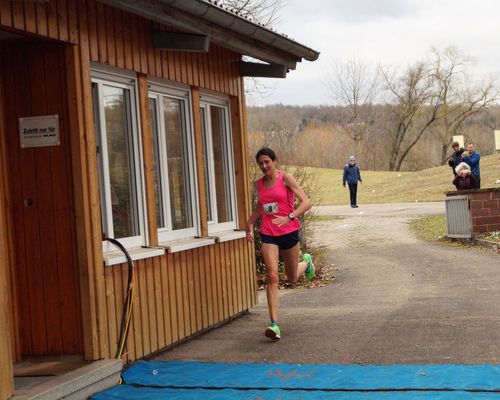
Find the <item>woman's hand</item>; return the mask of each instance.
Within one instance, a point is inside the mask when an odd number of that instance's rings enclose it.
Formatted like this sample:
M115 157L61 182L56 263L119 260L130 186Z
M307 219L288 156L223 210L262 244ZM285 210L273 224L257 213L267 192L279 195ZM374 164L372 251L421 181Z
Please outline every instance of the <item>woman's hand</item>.
M278 226L279 227L283 226L289 223L290 221L289 217L287 216L276 216L273 220L272 222L273 224Z
M246 230L246 237L247 241L252 242L254 241L253 229L249 230Z

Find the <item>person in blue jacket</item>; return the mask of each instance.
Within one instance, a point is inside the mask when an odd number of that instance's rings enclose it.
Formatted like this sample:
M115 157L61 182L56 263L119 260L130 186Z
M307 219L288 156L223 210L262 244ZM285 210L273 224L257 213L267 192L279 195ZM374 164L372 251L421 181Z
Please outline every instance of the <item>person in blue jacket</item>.
M474 186L474 189L480 189L480 153L475 150L475 146L472 142L467 145L467 151L462 154L462 161L466 163L470 166L472 175L476 178L477 181Z
M349 187L350 197L350 204L352 208L358 208L357 201L357 191L358 181L362 183L362 180L359 169L356 163L356 159L354 156L350 156L347 164L345 165L343 175L343 186L346 187L346 181Z

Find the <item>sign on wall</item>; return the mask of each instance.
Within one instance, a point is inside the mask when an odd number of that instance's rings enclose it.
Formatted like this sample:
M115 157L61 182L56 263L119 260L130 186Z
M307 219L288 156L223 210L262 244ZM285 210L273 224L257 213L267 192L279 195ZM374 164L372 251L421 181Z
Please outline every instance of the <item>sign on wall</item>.
M59 125L58 114L53 115L19 118L20 142L22 148L33 147L55 146L60 144L59 131Z
M496 150L499 151L500 151L500 130L495 130L495 142Z
M461 148L463 148L465 143L464 142L464 136L462 135L454 135L453 138L453 142L458 142Z

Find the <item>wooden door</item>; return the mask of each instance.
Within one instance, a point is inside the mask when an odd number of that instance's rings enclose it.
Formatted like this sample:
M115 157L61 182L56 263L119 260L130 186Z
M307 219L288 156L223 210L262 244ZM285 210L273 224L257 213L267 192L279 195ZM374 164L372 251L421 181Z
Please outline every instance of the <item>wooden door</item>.
M66 84L66 69L63 45L44 42L30 43L18 42L0 44L0 56L2 60L2 95L4 99L6 137L8 160L9 210L13 222L9 233L13 236L14 252L12 271L15 278L18 332L21 355L74 354L83 353L79 282L75 225L75 219ZM21 148L19 129L19 117L45 116L58 114L60 145Z

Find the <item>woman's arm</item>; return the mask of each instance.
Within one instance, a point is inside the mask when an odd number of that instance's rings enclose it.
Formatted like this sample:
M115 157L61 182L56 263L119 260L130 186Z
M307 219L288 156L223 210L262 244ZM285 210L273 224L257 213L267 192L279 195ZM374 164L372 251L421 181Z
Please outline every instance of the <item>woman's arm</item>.
M248 241L253 241L254 239L253 230L253 226L254 224L262 214L262 208L260 204L257 204L251 215L247 221L245 231L246 229L246 237Z

